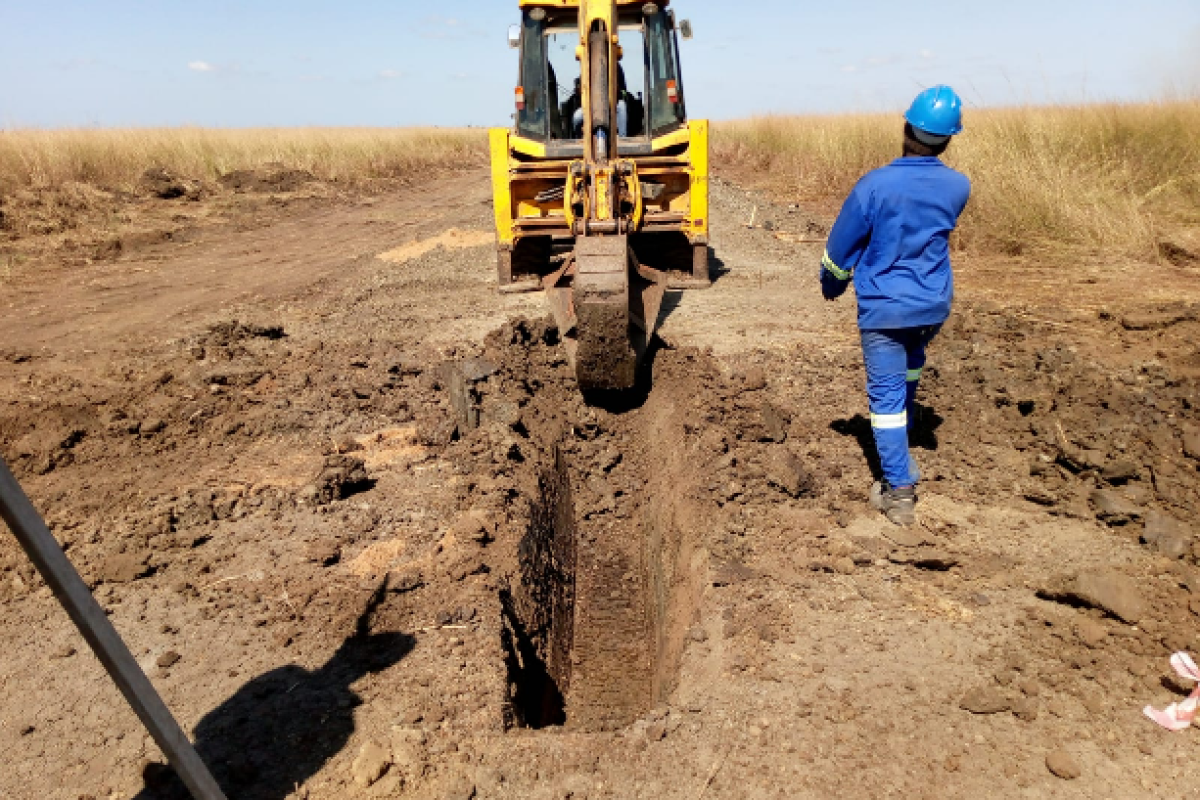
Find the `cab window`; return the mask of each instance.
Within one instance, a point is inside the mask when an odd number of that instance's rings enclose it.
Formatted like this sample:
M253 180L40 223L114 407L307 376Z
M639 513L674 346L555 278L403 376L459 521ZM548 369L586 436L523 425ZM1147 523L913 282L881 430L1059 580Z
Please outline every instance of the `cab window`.
M581 66L575 55L579 39L578 29L574 24L533 19L526 11L522 23L520 86L524 97L517 110L517 133L536 140L579 140L582 136ZM636 23L629 21L619 28L622 57L618 65L618 125L621 138L642 138L650 134L657 135L677 127L686 119L673 22L668 12L663 11Z
M660 135L677 127L686 121L686 112L678 59L678 49L672 17L666 10L647 18L646 26L649 63L650 128L653 135Z
M546 30L545 39L548 58L548 82L551 89L547 96L554 98L549 136L553 139L569 139L580 138L575 132L577 113L581 108L581 76L580 65L574 54L579 41L578 28L573 24L569 26L557 26Z
M523 93L523 104L518 104L517 117L517 130L519 134L536 139L546 139L548 125L547 62L545 39L543 35L544 21L533 20L527 12L523 15L520 74L520 86Z

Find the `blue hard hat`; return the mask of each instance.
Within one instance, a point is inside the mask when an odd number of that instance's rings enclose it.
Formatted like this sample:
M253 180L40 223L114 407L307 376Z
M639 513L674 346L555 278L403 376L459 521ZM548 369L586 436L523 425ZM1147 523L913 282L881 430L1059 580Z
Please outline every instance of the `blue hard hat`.
M934 136L944 137L956 135L962 131L962 101L953 89L944 85L938 85L925 90L919 94L904 117L914 128Z

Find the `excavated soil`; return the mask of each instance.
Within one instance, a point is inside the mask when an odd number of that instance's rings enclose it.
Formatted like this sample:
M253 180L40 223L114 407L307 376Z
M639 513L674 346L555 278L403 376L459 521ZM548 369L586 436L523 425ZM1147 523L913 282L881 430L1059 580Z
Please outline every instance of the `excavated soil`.
M1200 652L1200 543L1194 527L1199 502L1200 273L1180 266L1080 264L1082 280L1023 261L960 263L956 313L931 350L913 437L924 476L917 529L903 532L875 516L864 502L874 467L852 303L823 304L814 285L822 217L715 180L714 288L667 296L661 335L632 393L580 395L541 297L495 294L485 173L445 178L445 191L334 205L236 232L214 231L82 268L26 273L0 288L0 450L232 798L1086 797L1189 796L1194 733L1166 734L1140 715L1183 694L1166 661L1179 648ZM0 798L176 798L183 790L9 536L0 538Z

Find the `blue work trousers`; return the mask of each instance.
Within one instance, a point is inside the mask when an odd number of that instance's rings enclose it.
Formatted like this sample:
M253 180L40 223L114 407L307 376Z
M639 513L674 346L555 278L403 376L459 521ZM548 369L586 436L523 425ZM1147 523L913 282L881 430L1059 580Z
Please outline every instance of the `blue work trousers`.
M940 325L884 330L861 330L861 338L867 375L867 388L873 433L885 481L893 487L916 485L919 479L919 471L909 451L909 431L913 415L913 406L922 372L926 362L926 348L941 329Z

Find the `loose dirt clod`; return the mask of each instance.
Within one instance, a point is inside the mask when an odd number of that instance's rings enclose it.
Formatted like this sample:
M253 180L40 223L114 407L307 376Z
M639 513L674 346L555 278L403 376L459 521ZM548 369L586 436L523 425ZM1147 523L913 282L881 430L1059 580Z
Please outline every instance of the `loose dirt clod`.
M1076 625L1076 633L1082 643L1090 649L1097 649L1101 647L1107 638L1108 634L1107 628L1101 623L1095 620L1089 619L1082 619Z
M145 552L130 552L112 555L104 560L99 567L97 576L101 581L111 583L127 583L144 577L150 573L149 554Z
M351 767L351 772L354 782L364 788L372 786L386 773L391 764L391 757L384 747L373 741L368 741L362 745Z
M1013 702L1012 707L1013 714L1019 719L1026 722L1031 722L1037 720L1039 713L1039 704L1038 700L1032 697L1022 697Z
M987 715L1001 713L1011 709L1012 705L1008 698L997 688L989 686L980 686L969 691L961 700L959 705L962 709L978 715Z
M1076 760L1068 753L1062 750L1056 750L1049 753L1046 757L1046 767L1054 775L1065 780L1075 780L1081 776L1082 771Z
M1072 576L1055 579L1039 592L1044 597L1065 602L1077 603L1099 609L1129 624L1137 624L1145 612L1144 602L1135 584L1127 578L1111 570L1087 570Z
M1146 515L1145 527L1142 537L1143 541L1165 556L1172 559L1181 559L1191 554L1194 536L1181 521L1161 512L1153 511Z

